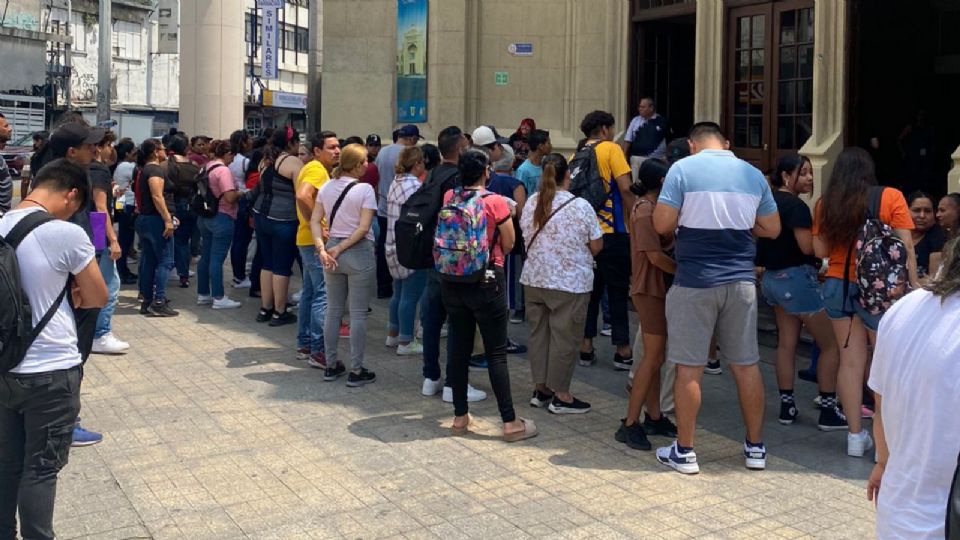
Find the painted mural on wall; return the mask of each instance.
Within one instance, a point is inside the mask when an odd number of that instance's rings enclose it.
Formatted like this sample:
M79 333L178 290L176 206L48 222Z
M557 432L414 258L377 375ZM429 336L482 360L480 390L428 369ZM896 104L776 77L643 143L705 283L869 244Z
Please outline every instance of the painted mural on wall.
M396 58L397 64L396 90L397 108L397 122L402 124L409 123L422 123L427 121L427 32L428 0L398 0L397 33L398 38Z

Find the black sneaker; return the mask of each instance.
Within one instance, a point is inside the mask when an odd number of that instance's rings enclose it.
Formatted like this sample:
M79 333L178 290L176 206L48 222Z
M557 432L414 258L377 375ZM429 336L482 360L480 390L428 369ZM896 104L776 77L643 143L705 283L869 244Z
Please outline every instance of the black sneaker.
M633 364L633 357L624 357L615 352L613 360L614 369L620 371L628 371L632 368Z
M592 351L586 353L582 352L579 353L579 358L578 362L580 366L589 367L597 363L596 357L596 353L595 349L590 350Z
M799 413L794 401L792 399L788 401L781 401L780 413L778 420L781 425L792 425L796 420Z
M361 368L360 372L351 372L347 378L346 386L351 387L358 387L375 382L376 380L376 376L374 372L370 371L365 368Z
M269 326L274 327L283 326L283 325L295 323L297 319L296 315L289 311L286 311L280 314L274 313L270 319Z
M836 407L830 406L832 407L821 407L818 422L818 428L822 431L833 431L848 430L848 425L845 417Z
M624 443L632 449L648 451L652 449L652 445L648 439L642 426L638 422L627 427L622 420L620 427L615 435L615 440L619 442Z
M708 361L708 362L704 370L705 374L718 375L724 373L721 366L719 360Z
M150 315L150 307L151 303L149 301L145 301L141 303L140 314L143 315Z
M530 404L532 407L541 408L548 406L553 398L553 394L548 394L535 390L530 400Z
M676 438L677 434L677 427L666 415L661 413L659 420L652 420L649 415L645 415L643 426L645 432L651 435L665 436L671 438Z
M336 380L343 375L346 371L344 364L338 362L335 367L327 367L324 371L324 381L330 382Z
M174 310L169 307L168 303L164 301L152 303L149 308L149 316L156 317L171 317L178 316L180 313Z
M590 404L573 397L573 401L568 403L560 400L557 396L554 396L548 407L549 412L556 414L583 414L589 412L591 408Z
M189 278L187 277L180 277L179 280L179 287L182 288L189 288L190 286Z
M256 320L257 322L261 323L270 321L272 316L274 312L273 309L269 309L261 308L258 313Z

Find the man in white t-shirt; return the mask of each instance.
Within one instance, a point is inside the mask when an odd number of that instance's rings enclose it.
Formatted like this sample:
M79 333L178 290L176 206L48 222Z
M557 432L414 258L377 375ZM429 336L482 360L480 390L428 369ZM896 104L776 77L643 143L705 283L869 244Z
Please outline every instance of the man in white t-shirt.
M921 290L914 291L897 302L881 319L868 385L875 393L874 435L876 439L877 463L868 483L868 498L877 502L876 534L879 539L943 539L949 495L960 446L960 341L960 241L945 246L943 266L938 278Z
M30 194L0 220L0 236L8 237L20 221L45 210L57 219L41 224L24 236L16 251L21 274L32 277L21 284L31 306L33 323L37 324L59 299L59 306L27 351L21 362L1 376L0 393L0 538L17 538L17 514L20 518L20 533L23 538L55 538L52 523L58 473L66 463L80 407L80 386L82 378L82 359L77 343L76 322L68 298L60 296L72 275L72 286L68 292L76 308L101 308L107 303L108 292L94 256L95 250L85 231L77 225L64 221L89 203L91 193L85 169L60 158L43 167L34 177Z

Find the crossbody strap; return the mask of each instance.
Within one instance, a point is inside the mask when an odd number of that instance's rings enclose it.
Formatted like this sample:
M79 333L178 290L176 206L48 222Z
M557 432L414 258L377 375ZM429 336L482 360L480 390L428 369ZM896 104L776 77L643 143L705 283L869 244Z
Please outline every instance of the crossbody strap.
M577 197L571 197L557 208L550 213L544 221L542 225L537 229L527 246L528 251L532 249L533 244L547 224L556 214L569 204L574 201Z
M330 215L329 224L329 228L332 229L333 223L336 215L339 209L347 194L352 188L358 184L356 180L349 183L344 189L336 201L331 211Z

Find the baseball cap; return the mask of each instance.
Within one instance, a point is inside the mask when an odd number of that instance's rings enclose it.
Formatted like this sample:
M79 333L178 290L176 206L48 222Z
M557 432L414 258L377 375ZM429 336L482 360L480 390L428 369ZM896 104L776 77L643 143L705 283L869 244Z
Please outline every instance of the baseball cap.
M508 139L499 136L495 129L490 126L480 126L474 130L471 137L475 146L486 146L495 143L506 144L508 143Z
M52 134L49 141L51 148L55 155L65 155L69 148L75 148L85 144L98 144L103 140L106 130L102 128L90 128L78 123L70 122L63 125Z
M366 138L366 146L381 146L381 137L377 134L369 134Z
M689 141L684 138L678 138L673 140L667 145L666 152L666 160L671 164L690 155Z
M403 138L413 137L419 139L424 139L420 134L419 129L416 125L409 124L401 127L398 131L398 137Z

